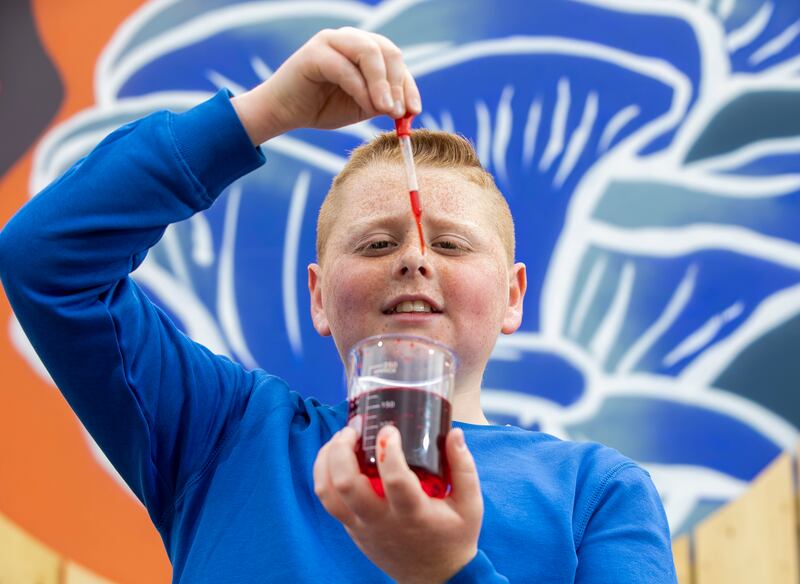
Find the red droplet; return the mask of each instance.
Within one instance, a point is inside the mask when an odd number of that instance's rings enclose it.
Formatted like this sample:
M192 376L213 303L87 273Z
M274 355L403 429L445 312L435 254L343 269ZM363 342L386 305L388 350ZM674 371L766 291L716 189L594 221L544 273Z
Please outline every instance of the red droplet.
M411 190L409 193L412 211L417 228L420 245L421 253L425 255L425 240L421 220L422 210L419 197L419 192L416 190Z
M385 461L386 454L386 450L387 442L385 438L380 438L378 441L378 459L381 464Z

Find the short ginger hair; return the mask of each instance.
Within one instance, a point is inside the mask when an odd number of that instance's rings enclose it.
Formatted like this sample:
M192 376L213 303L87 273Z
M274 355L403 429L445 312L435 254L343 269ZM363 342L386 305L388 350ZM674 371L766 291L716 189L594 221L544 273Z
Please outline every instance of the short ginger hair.
M507 201L497 187L491 174L484 169L471 143L462 136L448 132L418 129L411 132L412 150L416 166L460 171L469 180L483 188L492 206L496 210L495 223L510 265L514 263L515 245L514 224ZM387 163L404 164L395 132L385 132L353 150L342 171L335 177L318 213L316 247L318 262L322 263L325 247L335 218L339 215L341 197L337 196L349 178L361 170L374 164Z

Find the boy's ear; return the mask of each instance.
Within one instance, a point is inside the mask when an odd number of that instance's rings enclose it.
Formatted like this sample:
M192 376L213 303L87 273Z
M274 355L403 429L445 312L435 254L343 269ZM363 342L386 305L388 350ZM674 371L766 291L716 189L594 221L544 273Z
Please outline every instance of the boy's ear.
M509 281L509 299L502 325L501 332L505 334L511 334L517 330L521 325L523 313L523 303L527 285L526 265L522 263L514 263Z
M331 332L327 317L323 305L321 267L317 264L313 263L308 265L308 286L310 294L310 309L313 325L316 331L322 336L330 336Z

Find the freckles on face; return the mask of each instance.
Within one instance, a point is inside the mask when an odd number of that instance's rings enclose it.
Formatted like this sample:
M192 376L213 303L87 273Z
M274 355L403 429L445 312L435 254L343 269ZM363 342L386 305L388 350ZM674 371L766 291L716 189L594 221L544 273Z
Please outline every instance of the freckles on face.
M432 338L453 347L465 367L478 368L487 361L499 333L508 296L506 254L479 187L452 170L422 170L419 175L427 249L424 274L412 268L403 276L404 255L413 261L418 251L418 239L404 186L402 168L370 174L365 171L349 180L341 204L342 212L331 229L323 272L323 303L333 337L341 356L356 342L368 336L390 332L407 332ZM421 294L443 304L441 314L418 326L399 323L400 319L387 316L382 310L390 299L409 294ZM361 252L360 241L385 243L385 249L367 253ZM456 251L450 246L466 244Z
M374 269L364 269L370 267L351 261L347 256L336 259L328 273L327 286L329 302L326 303L326 309L329 313L329 317L335 327L339 329L341 323L350 321L366 314L368 309L374 310L374 302L373 295L378 288L377 275Z
M464 366L478 366L487 361L500 332L508 296L508 289L504 284L506 277L505 265L487 258L487 261L475 262L456 270L442 270L443 287L447 289L448 304L453 314L452 322L454 327L453 336L457 345L457 351Z
M389 287L388 269L384 262L375 261L365 262L354 253L332 254L325 270L324 279L324 287L325 293L324 304L333 339L341 356L344 360L347 352L355 343L369 336L390 332L382 324L382 314L380 309L386 300Z

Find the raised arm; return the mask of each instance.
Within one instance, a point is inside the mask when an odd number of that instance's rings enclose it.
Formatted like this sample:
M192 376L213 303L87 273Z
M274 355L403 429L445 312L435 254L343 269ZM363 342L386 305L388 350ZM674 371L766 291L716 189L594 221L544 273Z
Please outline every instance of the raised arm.
M232 430L253 383L253 377L238 366L187 339L128 277L170 225L210 206L227 185L264 162L256 144L296 127L334 128L384 113L419 111L419 96L410 76L395 74L401 69L384 65L399 60L399 52L379 36L350 30L324 31L314 37L263 84L231 101L225 92L183 114L160 112L119 129L20 210L0 234L0 274L6 294L26 334L73 409L159 525L175 499Z
M209 206L228 183L264 162L260 152L253 148L224 92L183 115L160 112L115 131L82 160L23 207L0 233L0 276L10 302L22 326L47 369L77 415L157 522L179 489L225 435L227 424L243 403L249 376L229 361L214 356L182 335L148 299L127 275L143 261L148 249L159 240L167 226Z

